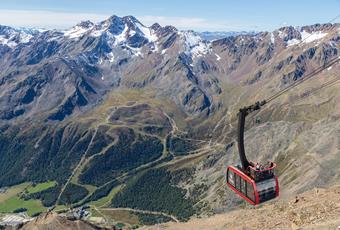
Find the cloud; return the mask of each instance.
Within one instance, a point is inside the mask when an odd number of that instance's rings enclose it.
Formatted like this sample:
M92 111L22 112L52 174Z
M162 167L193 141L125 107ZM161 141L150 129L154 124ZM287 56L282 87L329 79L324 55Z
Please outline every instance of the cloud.
M87 13L54 11L22 10L10 10L0 9L0 24L18 27L31 27L51 29L63 29L71 27L81 21L88 20L95 22L103 21L112 15ZM142 16L135 16L145 25L149 26L156 22L157 22L163 26L168 25L172 25L179 29L189 29L201 31L205 30L214 31L240 30L243 28L239 25L235 25L235 23L223 23L202 18L188 17L174 17L154 16L150 15Z

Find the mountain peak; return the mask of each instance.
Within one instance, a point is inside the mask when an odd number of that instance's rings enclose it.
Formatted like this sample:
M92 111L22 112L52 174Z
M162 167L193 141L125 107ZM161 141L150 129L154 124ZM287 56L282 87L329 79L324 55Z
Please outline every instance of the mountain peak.
M160 24L158 23L154 23L150 28L156 31L157 30L158 30L162 28Z
M113 15L111 16L107 19L103 21L115 22L120 21L121 21L121 18L120 17L116 15Z
M138 24L136 23L142 24L136 17L129 15L130 16L126 16L122 17L122 21L124 21L126 23Z
M89 20L85 20L87 21L82 21L75 26L78 26L84 28L90 28L94 26L95 24Z

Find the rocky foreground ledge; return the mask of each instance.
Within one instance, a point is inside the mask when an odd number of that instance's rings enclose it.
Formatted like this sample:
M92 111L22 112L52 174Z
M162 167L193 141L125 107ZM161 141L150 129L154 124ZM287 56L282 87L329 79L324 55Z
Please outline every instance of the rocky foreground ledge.
M335 230L340 229L340 186L327 189L316 188L295 197L289 200L283 200L275 201L262 205L255 209L251 207L222 214L215 215L208 218L192 219L186 223L168 223L160 225L141 228L144 230L162 229L171 230L187 230L194 229L198 230L203 229L217 230L228 229L306 229L333 229Z

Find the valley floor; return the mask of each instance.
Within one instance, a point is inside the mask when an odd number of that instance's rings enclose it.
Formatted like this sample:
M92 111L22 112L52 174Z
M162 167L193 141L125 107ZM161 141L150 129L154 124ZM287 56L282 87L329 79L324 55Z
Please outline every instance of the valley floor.
M146 230L154 230L158 229L175 230L192 230L190 229L203 230L207 229L211 230L234 229L309 229L340 229L340 186L327 189L314 189L289 200L283 200L273 201L256 208L253 207L240 210L236 210L228 213L215 215L207 218L192 219L186 223L176 223L172 222L153 226L148 226L141 229Z

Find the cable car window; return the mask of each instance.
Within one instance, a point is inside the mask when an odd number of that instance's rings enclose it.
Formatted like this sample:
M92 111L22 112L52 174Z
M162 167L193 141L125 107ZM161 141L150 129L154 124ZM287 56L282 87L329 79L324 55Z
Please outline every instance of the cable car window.
M235 175L235 187L239 192L240 190L240 176L236 174Z
M245 195L246 195L246 182L242 177L240 183L241 181L241 187L240 191Z
M230 170L228 170L228 178L227 179L228 183L235 187L235 185L234 172Z
M275 189L276 185L276 181L275 178L271 178L273 179L269 179L262 181L256 183L258 192L260 193L261 191L265 191L271 188L274 189Z
M275 198L276 194L275 187L276 189L276 182L275 178L270 179L266 180L257 183L257 188L259 196L260 203L261 202L263 202L269 200L273 198Z
M251 183L247 182L247 197L254 202L255 202L255 197L253 185Z

